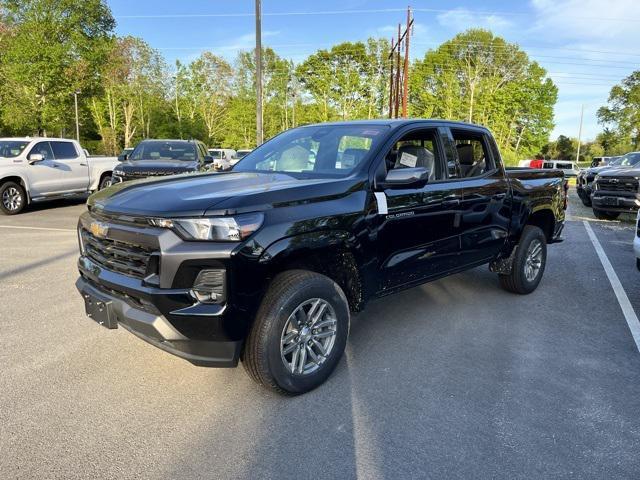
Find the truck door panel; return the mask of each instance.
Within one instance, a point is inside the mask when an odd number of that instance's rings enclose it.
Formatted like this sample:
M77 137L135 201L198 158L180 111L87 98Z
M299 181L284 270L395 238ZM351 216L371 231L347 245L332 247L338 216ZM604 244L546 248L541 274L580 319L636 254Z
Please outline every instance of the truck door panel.
M407 157L411 163L414 157L424 156L424 149L435 157L429 159L429 163L433 162L433 172L428 183L424 187L416 189L384 189L387 210L380 228L380 255L383 290L390 289L406 284L415 283L427 278L438 276L457 267L460 247L459 230L456 219L459 214L462 197L462 190L457 183L446 181L445 167L446 163L443 157L443 146L438 140L437 129L423 129L407 133L396 144L387 159L388 168L401 168L402 155L411 152L421 154ZM407 166L417 166L410 163Z
M497 150L486 135L472 132L452 131L463 172L473 175L462 179L463 189L463 199L460 223L461 233L461 263L465 265L477 263L495 256L502 248L508 235L512 213L512 209L510 185L501 166ZM469 157L470 151L473 156Z
M50 145L50 141L42 141L35 144L27 154L27 159L33 154L39 154L43 156L44 160L32 164L28 164L28 173L30 193L31 197L39 197L58 193L61 174L55 161Z
M77 151L76 147L72 142L58 141L51 141L50 143L53 151L57 168L60 174L58 192L70 192L87 191L89 184L89 172L88 161L83 154Z

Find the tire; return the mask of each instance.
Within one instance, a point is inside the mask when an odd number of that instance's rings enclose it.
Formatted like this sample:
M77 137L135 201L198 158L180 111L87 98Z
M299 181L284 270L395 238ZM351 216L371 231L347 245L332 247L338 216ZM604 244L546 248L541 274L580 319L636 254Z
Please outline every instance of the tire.
M10 181L0 185L0 210L7 215L14 215L19 213L24 209L27 204L27 198L25 190L20 184Z
M513 293L524 294L528 294L534 291L538 286L542 278L546 264L547 252L546 245L546 238L542 230L538 226L527 225L524 229L518 245L510 274L506 275L499 275L501 286L506 290ZM532 265L527 262L531 259L530 255L537 247L539 245L538 269L533 277L527 274L532 271L526 268Z
M590 198L585 195L586 196L581 196L580 198L584 206L589 207L593 206L592 205Z
M349 332L350 316L348 302L342 289L327 276L304 270L291 270L282 273L274 278L261 304L247 339L241 358L244 367L252 379L263 386L284 395L299 395L320 386L333 372L344 352ZM322 314L315 324L330 324L319 330L299 327L293 313L298 312L296 317L308 321L313 305L321 305ZM328 351L326 357L319 354L318 342ZM290 369L293 363L297 371L301 363L303 373ZM289 343L280 344L293 335ZM323 336L317 340L313 332ZM312 361L312 351L317 360ZM292 352L284 353L293 347ZM301 336L295 332L304 332Z
M103 190L101 189L107 188L112 185L112 177L110 174L106 174L101 178L98 190Z
M618 218L620 214L619 212L612 212L608 211L600 210L594 208L593 211L594 216L598 219L603 220L614 220Z

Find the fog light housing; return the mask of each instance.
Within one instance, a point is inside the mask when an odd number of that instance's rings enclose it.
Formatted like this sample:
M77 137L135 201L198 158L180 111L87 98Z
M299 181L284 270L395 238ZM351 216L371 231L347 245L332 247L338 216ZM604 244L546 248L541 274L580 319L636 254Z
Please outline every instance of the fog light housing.
M190 292L191 296L200 303L214 303L218 304L226 302L226 271L223 269L206 269L200 271Z

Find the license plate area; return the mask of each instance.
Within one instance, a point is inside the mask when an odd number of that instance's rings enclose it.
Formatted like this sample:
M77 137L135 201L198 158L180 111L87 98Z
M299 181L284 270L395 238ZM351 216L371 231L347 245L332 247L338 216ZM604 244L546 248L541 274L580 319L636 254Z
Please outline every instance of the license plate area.
M101 299L84 291L83 296L85 304L85 309L87 316L99 324L109 329L114 329L118 328L117 316L113 310L112 303L109 299Z
M602 203L606 205L617 206L618 204L618 198L616 197L603 197L602 202Z

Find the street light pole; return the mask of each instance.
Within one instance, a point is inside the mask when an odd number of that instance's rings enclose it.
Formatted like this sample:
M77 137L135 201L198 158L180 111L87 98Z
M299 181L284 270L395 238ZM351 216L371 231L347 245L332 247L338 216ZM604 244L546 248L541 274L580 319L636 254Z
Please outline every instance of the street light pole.
M79 143L80 139L79 128L78 105L77 96L80 92L75 90L74 95L75 113L76 133L76 139Z

